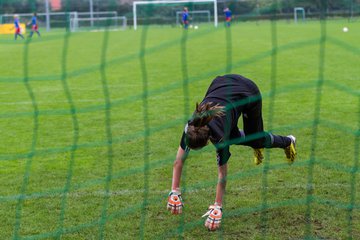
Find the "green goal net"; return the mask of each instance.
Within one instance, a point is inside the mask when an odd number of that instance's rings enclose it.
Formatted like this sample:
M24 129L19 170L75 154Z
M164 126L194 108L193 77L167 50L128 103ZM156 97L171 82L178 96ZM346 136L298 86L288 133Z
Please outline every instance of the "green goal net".
M360 239L360 197L359 172L360 116L359 42L360 32L358 0L328 1L298 1L275 0L217 1L219 27L213 25L213 5L197 5L196 1L172 6L142 6L136 31L132 29L132 4L113 0L101 1L40 1L0 0L0 15L20 15L20 23L29 23L32 12L65 12L63 22L46 31L46 17L39 18L40 37L35 34L30 38L31 26L27 26L24 38L13 39L15 30L0 24L0 33L8 29L10 33L0 35L0 239L254 239ZM171 187L173 163L183 130L195 107L203 98L214 77L234 72L251 79L259 86L263 99L263 117L266 130L283 135L293 134L297 139L297 160L289 166L282 150L265 150L265 159L259 167L253 164L252 148L232 145L221 227L217 232L208 232L201 217L214 201L218 179L215 149L211 144L198 151L191 151L185 163L181 180L181 190L185 205L181 215L175 216L166 210L167 197ZM108 27L111 23L102 25L101 31L71 32L69 23L71 14L92 11L97 12L116 12L118 16L126 16L128 29L119 31ZM191 11L209 9L212 21L186 30L173 24L177 13L185 6ZM307 20L294 22L294 7L304 8ZM233 12L230 28L224 24L226 6Z

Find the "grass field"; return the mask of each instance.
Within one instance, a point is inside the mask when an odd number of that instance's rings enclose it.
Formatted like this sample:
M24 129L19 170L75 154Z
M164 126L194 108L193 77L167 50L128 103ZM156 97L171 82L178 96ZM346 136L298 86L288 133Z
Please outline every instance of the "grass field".
M234 24L228 31L224 27L202 26L185 34L180 28L150 26L137 31L91 32L66 34L60 31L45 33L41 39L34 36L32 41L13 41L13 36L0 36L0 165L0 239L132 239L136 238L153 239L177 238L194 239L348 239L360 239L360 215L359 152L360 106L359 50L360 22L349 23L341 19L328 21L322 25L317 21L298 24L283 22L250 22ZM253 165L251 148L232 146L222 230L212 233L204 228L201 216L214 201L217 169L214 147L210 145L200 151L192 151L188 159L182 180L185 207L183 216L173 216L166 211L167 195L171 187L172 165L186 119L190 116L196 101L201 101L209 84L214 77L228 72L237 73L254 80L260 88L264 97L263 108L265 128L279 134L294 134L297 138L298 159L291 167L286 163L283 150L266 151L266 159L260 167ZM344 26L350 27L348 33L341 32Z

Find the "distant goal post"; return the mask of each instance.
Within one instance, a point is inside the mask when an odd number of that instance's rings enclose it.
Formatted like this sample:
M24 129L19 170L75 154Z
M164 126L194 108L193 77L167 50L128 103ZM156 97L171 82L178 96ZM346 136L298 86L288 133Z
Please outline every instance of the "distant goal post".
M306 19L305 13L305 9L302 7L295 7L294 10L294 22L297 23L298 21L298 13L300 13L302 17L302 19L303 23Z
M213 3L214 7L214 26L217 27L218 25L218 15L217 4L217 0L157 0L153 1L134 1L133 4L133 26L135 31L137 28L137 6L140 5L144 5L171 4L175 4L180 5L178 4L195 3L193 4L200 3Z
M59 12L41 13L37 13L37 24L41 27L49 26L49 31L51 27L52 28L67 28L69 27L72 32L79 24L77 23L85 23L88 21L92 27L93 27L96 22L106 22L108 18L110 23L117 24L123 26L122 24L126 24L126 20L123 16L119 17L117 11L107 11L85 12L79 12L73 11L71 12ZM0 24L7 24L5 23L13 24L14 20L13 17L15 14L20 17L20 21L25 23L30 21L33 16L33 13L15 13L13 14L4 14L0 15Z
M75 32L93 30L98 30L111 29L115 30L120 29L125 30L127 27L127 18L124 16L118 16L116 17L106 17L80 18L76 18L70 19L70 30L71 32Z

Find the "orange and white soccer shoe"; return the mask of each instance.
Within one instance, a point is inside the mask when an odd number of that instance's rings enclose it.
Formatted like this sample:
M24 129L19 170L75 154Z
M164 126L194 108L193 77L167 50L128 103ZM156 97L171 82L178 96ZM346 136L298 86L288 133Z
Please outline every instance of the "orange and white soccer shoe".
M201 217L206 217L207 215L207 219L205 221L205 227L210 231L214 231L220 228L220 226L222 215L222 209L220 206L214 205L210 205L209 208L208 212L207 212Z
M168 198L167 209L172 212L171 213L176 215L177 214L181 214L182 212L183 205L183 201L181 195L181 193L176 191L171 191L169 194Z

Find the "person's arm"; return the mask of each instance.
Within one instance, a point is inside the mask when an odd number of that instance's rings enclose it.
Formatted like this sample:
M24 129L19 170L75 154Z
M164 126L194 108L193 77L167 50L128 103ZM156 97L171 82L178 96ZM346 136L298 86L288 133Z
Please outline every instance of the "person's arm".
M227 168L227 163L231 155L230 151L229 150L229 146L225 146L225 147L220 148L217 150L218 170L218 181L216 191L215 205L222 206L223 198L223 194L224 196L226 186Z
M205 221L205 227L209 229L207 230L214 231L220 228L221 221L222 217L222 206L223 198L225 191L226 184L227 168L227 163L226 163L222 165L219 165L218 170L218 180L216 192L216 197L214 205L210 205L209 208L208 212L207 212L202 216L205 217L207 216L207 218Z
M173 166L172 188L172 191L175 191L180 192L180 183L183 165L187 154L185 150L183 150L181 146L179 146Z
M218 167L218 181L216 191L215 205L222 207L223 197L223 196L225 192L226 185L227 169L227 163L223 165Z
M231 154L229 150L229 146L218 148L217 152L218 168L218 180L216 190L215 204L209 206L208 211L202 216L207 218L205 221L205 226L209 231L214 231L220 228L222 216L222 211L223 197L225 193L227 173L227 164L229 157L230 159Z
M173 168L172 189L170 193L168 198L167 209L173 214L181 214L182 212L183 204L181 195L180 184L181 177L183 165L187 155L187 152L180 146L179 146L174 163ZM182 140L180 144L184 144Z

